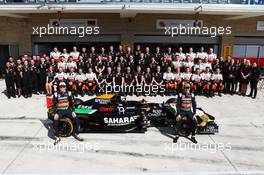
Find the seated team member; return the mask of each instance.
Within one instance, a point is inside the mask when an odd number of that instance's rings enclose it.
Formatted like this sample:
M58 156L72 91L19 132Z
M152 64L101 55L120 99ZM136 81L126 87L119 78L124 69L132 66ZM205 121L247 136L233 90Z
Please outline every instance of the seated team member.
M85 90L88 90L88 95L94 95L96 91L96 87L97 81L96 74L94 73L92 68L89 68L87 73L86 74L87 83L84 84L83 89L83 90L87 91ZM99 74L101 70L100 69L102 68L99 68L98 72L99 70Z
M68 71L72 68L77 69L77 65L76 62L73 61L73 57L71 56L70 56L67 63L66 62L66 67Z
M53 143L56 144L60 141L59 130L59 118L65 116L69 117L69 118L73 119L73 120L75 124L75 132L73 135L74 138L80 141L83 141L83 139L79 137L78 136L80 127L80 123L78 118L74 112L72 108L74 103L74 101L73 97L71 93L66 91L66 85L64 82L60 82L59 87L59 91L55 93L54 94L53 102L54 114L54 126L56 141Z
M195 59L197 60L197 64L196 62L193 67L193 71L195 71L199 68L201 72L205 70L205 67L201 59Z
M46 79L46 86L45 84L47 95L52 95L53 90L52 88L54 81L55 73L52 66L50 66L49 65L47 74Z
M181 89L182 90L181 86L182 82L182 75L180 71L180 70L179 66L178 69L177 67L173 73L174 77L174 85L175 93L180 93Z
M186 71L182 73L182 83L183 81L182 86L184 86L185 83L190 83L191 81L191 77L192 75L191 70L188 66L185 70ZM184 89L183 87L181 88Z
M133 58L134 54L132 53L131 46L130 48L128 45L127 50L125 54L125 60L128 60L131 55Z
M67 75L64 73L63 68L60 67L58 70L57 74L56 72L54 79L55 77L54 88L54 92L57 92L58 89L57 88L59 83L61 82L65 82L67 78Z
M97 94L101 94L105 93L103 85L104 85L105 81L105 76L102 72L102 70L100 67L98 71L100 72L97 74L96 75L97 84L96 88L97 86L96 92Z
M194 62L194 61L196 57L196 53L193 52L193 48L191 47L190 46L189 51L190 52L186 53L186 57L189 56L191 61Z
M124 87L124 79L123 75L121 71L121 67L116 67L116 71L113 77L113 87L115 91L115 92L119 93L121 92L123 87Z
M143 76L144 77L143 82L143 83L146 89L146 86L150 86L148 88L150 92L147 92L145 91L144 95L148 95L152 96L154 94L151 92L151 88L153 84L153 76L151 72L151 70L148 66L146 70L146 71Z
M67 75L67 87L68 91L71 91L73 95L76 95L77 91L77 86L75 82L76 74L75 69L76 68L72 67L71 66L70 71Z
M208 58L206 58L205 57L204 62L203 64L205 68L209 67L210 71L212 70L212 65L208 60Z
M132 86L133 88L134 82L134 76L131 71L131 69L132 68L128 67L127 66L126 71L124 74L124 84L126 89L125 90L126 94L132 95L133 91L131 91Z
M176 136L173 140L173 141L175 144L178 140L179 139L178 130L180 126L180 120L181 120L183 116L187 117L191 124L192 133L191 134L191 141L196 144L197 144L195 137L197 125L197 119L195 115L196 113L196 103L195 96L190 90L190 84L186 83L184 86L184 92L178 96L177 101L177 108L176 127Z
M103 46L101 49L101 53L100 51L99 56L101 56L103 61L107 60L107 53L105 52L105 48Z
M197 95L201 93L202 91L202 82L201 71L198 67L193 75L192 73L191 81L192 83L191 88L193 91L195 95Z
M176 52L176 56L178 56L181 61L185 60L186 59L186 55L187 54L183 53L183 48L181 47L179 47L179 52Z
M83 72L81 68L80 70L79 68L78 73L75 78L77 86L77 90L78 94L81 94L79 95L84 96L85 93L88 89L88 85L87 87L85 80L86 82L87 78L85 74Z
M182 65L184 68L185 70L188 66L190 69L191 70L194 64L191 60L189 56L187 56L186 59L182 64Z
M211 88L210 90L211 86L211 78L212 74L210 72L210 68L208 67L206 67L205 72L204 71L201 75L203 83L202 81L202 88L204 95L208 96L207 97L211 96Z
M137 66L135 76L135 82L136 88L139 88L140 86L143 87L143 81L144 83L143 79L144 80L143 74L145 74L141 71L141 67L139 66ZM142 94L142 92L136 91L136 95L138 96Z
M183 66L183 62L179 60L181 59L177 56L176 55L176 59L172 61L172 67L177 67L182 68Z
M98 73L99 73L99 67L103 72L105 69L105 63L103 61L101 56L98 56L97 61L95 61L95 65L94 69L95 67L95 72Z
M65 58L66 59L68 59L70 55L70 54L67 53L67 49L65 48L64 47L62 54L61 52L61 56Z
M57 47L54 47L53 51L51 52L50 53L50 58L53 58L57 64L58 61L59 63L60 55L61 57L61 52L58 51Z
M173 91L174 80L174 76L172 72L171 71L171 67L167 67L167 71L163 74L163 79L165 82L166 91L166 95L169 95L167 96L171 95L171 94Z
M145 70L145 66L146 64L144 56L144 53L140 53L139 59L137 61L136 65L141 67L141 69Z
M224 90L223 79L223 75L221 73L220 68L217 68L215 73L211 75L213 76L211 77L212 83L212 94L214 95L216 91L218 91L218 95L221 96L222 91Z
M153 95L157 95L157 93L163 96L164 94L164 92L162 88L163 82L163 73L161 71L161 67L158 65L156 69L156 72L153 73L153 84L157 85L159 88L158 87L158 92Z
M74 62L77 62L80 55L80 52L77 51L77 47L75 46L74 45L73 50L74 51L70 52L70 56L72 56Z
M214 52L212 47L211 49L210 47L208 55L208 60L211 64L212 63L216 60L217 56Z

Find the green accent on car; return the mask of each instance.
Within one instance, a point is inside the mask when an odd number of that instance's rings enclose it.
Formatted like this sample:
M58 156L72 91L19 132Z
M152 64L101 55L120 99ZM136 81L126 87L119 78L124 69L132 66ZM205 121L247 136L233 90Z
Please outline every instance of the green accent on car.
M169 111L170 112L171 112L173 116L176 116L177 112L176 106L175 105L171 105L171 104L167 106L167 108Z
M97 112L97 110L82 108L76 108L75 111L76 114L91 114L95 112L96 110Z

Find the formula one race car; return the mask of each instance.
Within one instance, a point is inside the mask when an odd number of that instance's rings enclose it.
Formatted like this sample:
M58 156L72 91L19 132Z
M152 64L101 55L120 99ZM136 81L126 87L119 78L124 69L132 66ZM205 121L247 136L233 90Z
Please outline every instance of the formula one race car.
M147 128L147 118L143 115L144 113L141 108L136 105L141 103L137 103L126 101L122 96L118 96L114 94L105 94L89 100L85 101L79 99L75 99L74 110L80 120L81 128L81 132L89 132L93 131L98 132L145 132ZM71 119L62 117L60 120L60 136L69 136L73 133L74 129ZM48 96L47 98L48 118L53 120L54 116L52 104L52 96Z
M148 109L149 109L146 115L151 124L151 126L159 127L168 126L174 127L175 121L177 114L177 107L176 109L177 103L176 105L177 99L175 98L170 98L170 99L166 101L166 103L159 104L157 103L148 103ZM215 118L211 115L207 113L201 108L197 108L196 111L196 115L198 126L197 133L200 134L211 134L218 133L218 126L215 122ZM185 116L182 116L181 125L181 134L179 135L188 136L190 133L189 122Z
M174 127L176 115L177 115L176 104L176 99L174 98L169 99L166 103L149 103L145 100L139 101L127 101L125 97L114 94L104 94L106 95L101 95L86 101L83 101L79 99L75 99L74 110L81 122L81 132L145 132L148 127ZM206 113L200 108L198 108L196 114L198 122L198 133L203 134L213 134L218 132L218 126L214 121L214 117ZM71 119L62 117L60 120L60 136L69 136L73 133L74 129ZM53 120L54 115L52 105L52 97L47 97L48 118ZM188 122L183 115L182 120L181 128L182 135L189 135Z

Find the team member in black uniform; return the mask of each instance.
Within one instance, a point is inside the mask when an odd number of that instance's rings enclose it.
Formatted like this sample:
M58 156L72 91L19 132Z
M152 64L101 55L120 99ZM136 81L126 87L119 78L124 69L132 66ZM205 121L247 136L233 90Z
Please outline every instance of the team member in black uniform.
M131 69L132 68L128 67L127 66L126 71L124 74L124 81L125 85L124 83L126 89L125 90L126 94L128 95L132 95L133 91L132 93L131 88L133 87L134 83L134 76L132 72L131 74Z
M45 59L43 56L40 60L40 64L38 65L39 73L39 90L41 93L45 93L44 92L45 89L44 89L46 81L47 73L47 67L48 69L46 62L45 64Z
M29 65L27 60L25 60L24 63L24 65L22 73L23 87L24 97L27 98L32 96L31 80L31 69Z
M98 56L98 59L95 63L95 72L98 73L99 73L98 69L99 71L99 67L103 72L105 69L105 65L103 61L101 56Z
M184 86L184 90L183 94L179 94L179 95L177 99L177 108L176 127L176 136L173 141L175 143L176 143L179 137L178 132L181 122L180 122L183 116L187 117L190 122L192 131L191 136L191 141L196 144L197 142L195 138L196 131L197 125L197 119L195 115L196 113L196 102L194 94L190 92L190 84L186 83Z
M254 99L256 98L257 94L257 86L260 78L261 72L261 71L256 62L254 62L251 69L250 84L251 90L249 96L253 98Z
M86 69L84 69L88 71L90 67L91 68L94 69L94 62L93 62L91 57L89 57L86 62Z
M118 66L116 69L115 75L113 77L113 86L115 90L115 92L120 93L121 90L122 92L122 88L124 87L124 79L123 75L121 71L121 67Z
M135 53L134 51L135 55L134 53L135 58L135 62L137 62L139 59L142 52L141 50L141 46L139 45L137 45L136 48Z
M94 63L95 62L97 58L97 54L95 50L95 47L91 47L89 55L89 59L90 57L92 59L92 63Z
M137 66L135 76L135 85L136 89L141 89L143 88L144 76L143 78L144 72L141 71L141 67L139 66ZM136 90L136 95L138 96L142 95L142 91L138 90Z
M163 73L161 71L161 67L158 65L156 69L156 71L153 75L154 81L153 79L153 83L159 87L158 90L158 95L159 93L162 97L164 94L165 89L162 87L164 85L163 80ZM156 94L157 93L153 94L156 95Z
M144 87L144 94L145 96L148 95L152 96L153 95L152 88L151 90L153 83L153 73L152 75L151 70L148 66L146 70L146 71L143 76L144 77L143 81L145 89Z
M113 61L113 57L111 55L109 56L108 57L108 61L105 62L105 66L106 68L109 67L114 68L115 64ZM107 72L106 69L105 72Z
M49 66L48 69L46 79L46 84L45 84L47 95L52 95L52 90L53 90L52 86L53 88L53 84L55 77L55 73L52 66Z
M104 87L105 81L105 77L103 73L101 68L99 68L99 73L96 75L97 79L96 77L97 81L96 92L98 95L105 93L104 89L103 85Z
M131 54L130 57L129 57L127 62L126 63L126 67L130 67L131 73L134 73L135 71L135 64L136 64L133 56Z
M82 69L85 74L87 72L86 68L86 64L84 60L84 57L83 56L79 56L79 61L75 64L77 65L77 69Z
M15 89L15 71L14 67L11 66L10 62L8 62L7 61L6 66L4 74L5 77L6 89L7 96L10 100L11 96L15 98L16 98Z
M149 65L150 68L152 73L156 71L158 64L156 60L155 61L155 57L153 57L152 56L151 61Z
M145 70L146 62L145 63L144 53L141 53L138 60L136 65L141 67L142 70Z
M107 92L110 92L113 84L113 77L112 68L111 67L107 67L107 74L106 72L104 79L106 80L104 80L106 87Z
M144 55L145 61L145 66L148 67L149 67L149 65L151 61L151 59L153 56L150 52L150 51L149 47L146 47L146 51Z
M66 91L66 84L63 82L62 81L59 85L59 91L56 93L54 93L53 104L54 114L54 128L55 132L56 140L54 144L57 144L60 140L59 133L59 118L64 117L68 117L74 121L75 125L75 130L74 128L75 133L73 134L74 138L80 141L82 141L84 140L79 137L78 136L80 128L80 122L78 118L73 110L74 99L71 93Z
M22 88L23 84L22 77L23 66L21 61L19 58L17 61L16 70L15 68L16 74L15 78L16 84L16 89L18 97L20 97L22 93Z
M230 64L228 66L226 74L227 72L227 91L230 92L230 93L232 96L235 92L236 77L238 76L237 73L236 64L235 66L235 61L236 60L232 59Z
M39 71L38 73L39 70L35 64L35 62L36 61L32 60L30 62L30 73L31 73L30 75L32 91L34 94L39 94L38 89L38 75Z
M83 57L83 61L86 62L87 58L88 58L89 54L86 49L87 48L83 47L81 52L80 55L81 56Z
M114 49L114 47L112 46L109 47L108 57L111 56L113 60L114 58L115 60L116 55Z

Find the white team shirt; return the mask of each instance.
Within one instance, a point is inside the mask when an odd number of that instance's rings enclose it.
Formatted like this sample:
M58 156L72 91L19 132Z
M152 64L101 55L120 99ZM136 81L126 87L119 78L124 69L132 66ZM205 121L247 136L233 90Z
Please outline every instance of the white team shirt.
M212 76L212 74L210 72L206 73L205 72L201 74L202 80L210 81Z
M83 72L82 74L78 74L75 76L75 80L79 81L77 82L82 82L86 80L87 79L85 74Z
M218 75L217 73L212 75L211 80L218 82L222 81L223 79L223 75L219 73Z
M72 67L76 69L77 67L77 66L76 62L67 62L66 65L67 70L68 69L72 68Z
M191 81L194 82L200 82L202 79L201 75L197 74L193 74L191 78Z
M208 54L205 52L198 52L197 54L197 58L199 58L203 60L203 59L208 58Z
M50 58L59 59L60 55L61 57L61 52L57 51L57 52L52 51L51 53L50 51Z
M69 58L70 54L66 53L61 53L61 57L62 56L67 59Z
M172 72L168 73L166 71L163 75L163 79L169 81L174 79L174 76Z
M172 61L173 68L174 67L182 67L182 62L180 61Z
M60 73L59 71L58 73L56 73L54 78L59 80L60 81L64 81L62 80L67 79L67 74L66 74L63 72Z

